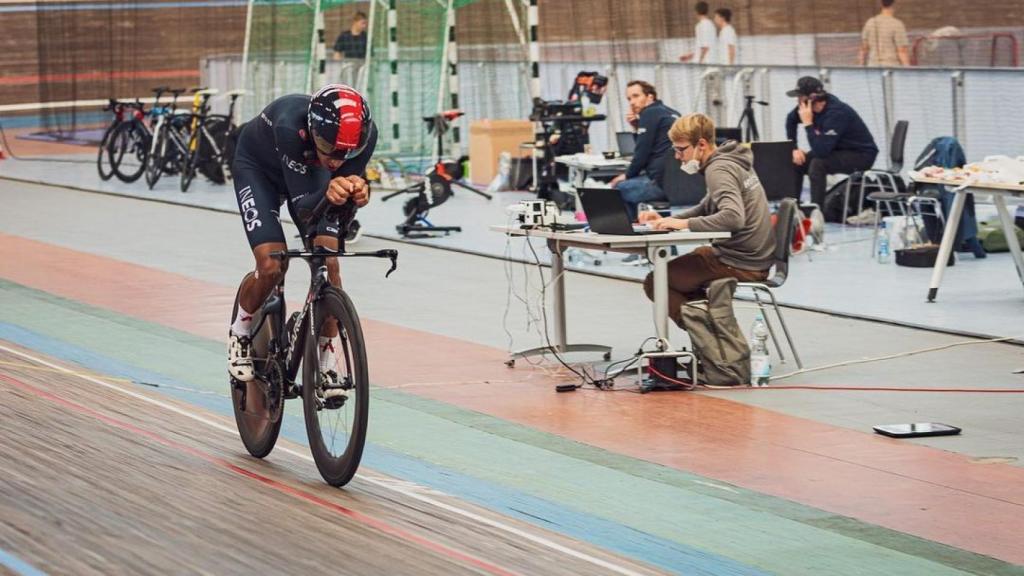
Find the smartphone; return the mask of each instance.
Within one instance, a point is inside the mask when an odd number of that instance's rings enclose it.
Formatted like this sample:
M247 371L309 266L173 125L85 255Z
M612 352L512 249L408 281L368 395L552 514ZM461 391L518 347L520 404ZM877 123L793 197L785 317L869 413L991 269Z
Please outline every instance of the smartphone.
M907 438L933 436L956 435L960 434L961 429L954 426L938 423L911 423L907 424L903 424L881 425L873 427L874 431L879 434L895 438Z

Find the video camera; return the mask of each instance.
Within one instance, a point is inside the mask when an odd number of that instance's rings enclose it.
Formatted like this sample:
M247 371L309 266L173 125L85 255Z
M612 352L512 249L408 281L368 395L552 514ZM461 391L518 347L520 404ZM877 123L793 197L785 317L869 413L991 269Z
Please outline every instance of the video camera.
M573 117L565 121L585 122L587 116L593 116L594 112L591 107L600 103L607 89L608 77L593 71L581 71L577 75L565 101L555 100L546 101L539 98L534 99L534 107L529 119L533 121L551 122L566 116Z

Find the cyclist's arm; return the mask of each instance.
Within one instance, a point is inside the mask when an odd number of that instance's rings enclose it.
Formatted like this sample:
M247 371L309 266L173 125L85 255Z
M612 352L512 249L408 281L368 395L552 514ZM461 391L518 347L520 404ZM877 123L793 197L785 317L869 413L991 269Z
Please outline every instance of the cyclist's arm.
M276 151L288 198L292 202L304 203L308 199L315 197L314 204L325 191L330 179L330 174L312 164L313 157L307 152L307 146L296 131L286 128L274 129Z

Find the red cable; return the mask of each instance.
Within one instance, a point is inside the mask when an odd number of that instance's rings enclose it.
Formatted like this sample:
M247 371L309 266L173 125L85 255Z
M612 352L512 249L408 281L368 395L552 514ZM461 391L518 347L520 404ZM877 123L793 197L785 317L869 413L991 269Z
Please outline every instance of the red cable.
M897 392L937 392L974 393L1024 393L1024 389L993 389L989 388L971 389L939 388L902 388L880 387L836 387L799 385L785 386L769 386L760 387L749 387L745 386L714 388L700 387L712 390L821 390L844 391L874 391Z
M905 388L883 387L836 387L803 385L755 387L751 386L721 387L710 387L679 380L666 376L655 369L652 365L648 365L648 372L653 374L668 382L683 386L690 390L697 388L708 390L747 391L758 390L818 390L841 391L871 391L894 392L918 392L953 393L1024 393L1024 389L993 389L989 388L969 389L943 388Z
M654 374L660 378L671 383L685 387L687 390L691 390L695 389L696 385L691 382L682 381L665 375L656 370L650 363L648 366L648 372Z

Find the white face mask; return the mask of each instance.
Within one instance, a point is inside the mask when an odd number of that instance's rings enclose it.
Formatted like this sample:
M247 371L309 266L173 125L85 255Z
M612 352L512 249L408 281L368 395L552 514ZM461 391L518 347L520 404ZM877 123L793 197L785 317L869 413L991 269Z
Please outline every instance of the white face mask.
M695 159L690 160L681 164L680 169L684 172L690 175L693 175L698 173L700 169L700 165L699 161Z

